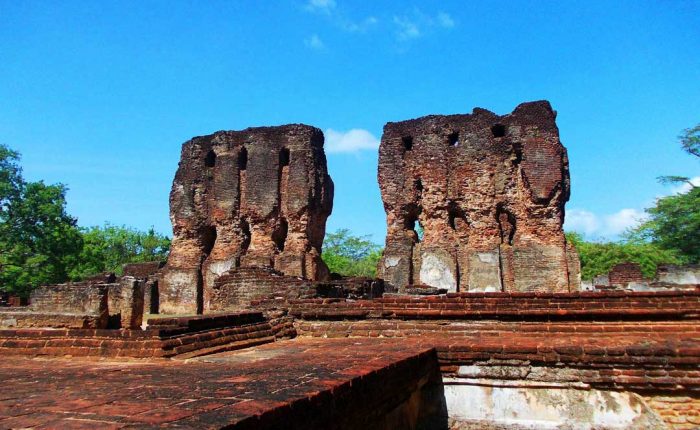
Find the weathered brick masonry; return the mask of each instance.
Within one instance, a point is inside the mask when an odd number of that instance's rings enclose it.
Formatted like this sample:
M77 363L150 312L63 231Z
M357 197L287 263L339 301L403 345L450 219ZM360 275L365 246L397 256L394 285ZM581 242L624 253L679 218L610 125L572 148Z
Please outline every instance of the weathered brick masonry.
M303 125L286 125L277 127L250 128L242 131L222 131L211 135L194 138L183 145L180 163L174 180L170 197L171 218L174 234L171 250L161 283L160 294L161 312L169 313L202 311L210 308L212 288L217 277L231 269L255 266L273 268L287 275L315 280L328 278L328 270L320 255L326 220L332 210L333 184L327 172L322 131Z
M387 218L387 234L385 250L377 274L395 288L410 284L425 284L454 291L578 291L580 280L578 257L572 246L567 243L563 233L564 205L569 198L569 171L566 151L560 142L554 112L547 101L520 104L510 115L501 116L477 107L470 115L429 116L385 125L379 152L378 177ZM417 231L418 225L424 230L422 240Z
M389 430L422 428L429 429L447 428L444 401L440 394L441 384L434 349L407 345L395 341L357 340L318 341L309 339L265 345L252 351L227 353L189 361L163 361L155 363L86 362L78 360L30 360L7 356L0 371L3 388L0 400L0 428L56 428L67 429L90 428L197 428L256 429L352 430L357 429Z
M235 314L215 315L199 317L159 318L149 320L147 330L75 329L12 329L0 330L0 355L39 356L107 357L134 358L159 358L178 357L182 358L244 348L295 336L295 331L290 320L285 318L273 320L264 319L260 312L244 312Z

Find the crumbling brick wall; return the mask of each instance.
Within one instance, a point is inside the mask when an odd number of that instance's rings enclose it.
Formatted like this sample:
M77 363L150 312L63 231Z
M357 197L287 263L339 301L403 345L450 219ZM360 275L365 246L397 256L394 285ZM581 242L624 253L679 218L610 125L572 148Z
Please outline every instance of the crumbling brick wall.
M202 311L209 308L214 279L233 268L258 266L273 268L285 274L314 280L327 278L329 273L320 256L326 221L332 210L333 184L327 171L321 130L305 125L287 125L276 127L251 128L241 131L222 131L211 135L194 138L183 145L180 163L170 193L170 211L174 235L168 262L163 272L160 291L161 313Z
M411 284L425 284L454 291L574 291L579 289L580 277L575 249L567 243L562 229L565 203L569 198L570 181L567 154L559 139L555 113L547 101L520 104L510 115L500 116L479 107L467 115L431 116L385 125L379 152L378 177L387 218L386 246L377 275L395 287Z
M144 286L145 282L130 276L125 276L120 279L118 284L109 284L108 300L108 304L110 319L109 328L139 329L141 327L144 313Z
M645 281L639 264L630 262L626 262L615 265L610 271L608 275L609 283L610 287L626 287L631 283L641 283Z
M32 291L30 310L37 312L57 312L73 314L79 314L100 315L106 313L108 305L107 298L109 284L101 284L97 285L87 282L60 284L40 286Z
M164 267L165 263L160 261L152 261L154 262L132 263L123 265L123 276L130 276L142 281L144 285L144 312L151 314L159 314L159 286L160 270Z

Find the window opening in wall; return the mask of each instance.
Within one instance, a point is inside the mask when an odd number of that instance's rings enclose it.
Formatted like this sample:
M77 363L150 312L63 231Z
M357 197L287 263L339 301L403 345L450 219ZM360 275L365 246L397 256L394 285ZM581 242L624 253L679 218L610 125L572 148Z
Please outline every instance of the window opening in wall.
M424 235L424 231L422 226L417 216L413 216L406 219L405 226L407 230L411 230L415 233L416 244L422 242Z
M454 147L460 146L459 145L459 134L456 132L453 133L448 136L448 138L449 146Z
M282 148L281 152L280 153L280 167L284 167L289 165L290 159L290 153L288 148Z
M513 241L516 230L516 219L514 215L504 207L498 206L496 215L501 237L501 243L513 245Z
M450 202L448 208L448 224L452 230L457 230L457 220L460 219L466 222L466 216L463 210L454 202Z
M251 234L249 225L247 221L245 220L241 220L240 226L243 237L243 240L241 246L242 253L245 253L249 247L251 240Z
M245 147L244 147L240 150L238 158L238 167L240 171L245 171L247 167L248 155L247 151Z
M205 167L214 167L216 162L216 155L214 151L210 150L207 154L204 161Z
M422 192L424 188L423 187L421 179L419 178L414 181L414 185L415 189L419 192Z
M205 256L208 256L211 252L213 248L216 241L217 235L216 228L213 226L208 226L203 229L201 237L202 241L203 252Z
M288 232L288 224L286 219L282 218L279 224L273 233L272 238L277 248L280 252L284 251L285 244Z
M504 125L500 124L497 124L493 126L492 125L491 129L493 136L497 138L504 137L506 132L506 129Z
M403 145L405 150L408 151L412 150L413 144L413 138L410 136L403 136L402 139Z

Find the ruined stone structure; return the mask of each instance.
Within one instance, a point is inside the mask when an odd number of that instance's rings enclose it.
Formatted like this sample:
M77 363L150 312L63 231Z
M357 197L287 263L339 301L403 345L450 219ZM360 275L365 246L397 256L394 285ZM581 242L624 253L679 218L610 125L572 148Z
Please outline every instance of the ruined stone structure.
M454 291L543 291L562 292L578 290L580 279L578 257L563 235L564 205L569 198L569 173L566 149L562 146L555 121L556 115L547 101L520 104L510 115L501 116L477 107L472 114L426 117L385 125L379 152L378 177L387 218L386 247L378 269L378 276L397 288L410 284L425 284Z
M697 289L700 284L700 265L694 264L683 265L663 264L658 266L653 278L645 278L639 263L623 262L612 267L608 273L595 276L592 281L582 281L581 286L581 291L629 290L627 291L660 291L683 290L692 291Z
M194 138L183 145L180 164L174 180L170 197L170 208L174 234L171 250L160 288L160 310L165 313L202 311L209 308L214 280L223 273L239 267L270 267L286 275L315 280L326 280L330 273L320 256L326 221L332 210L333 184L328 174L323 146L324 140L321 130L305 125L286 125L277 127L250 128L242 131L222 131L211 135Z
M502 118L478 108L473 114L427 118L387 125L380 150L379 176L390 229L380 272L392 286L379 279L330 277L319 256L325 221L331 209L332 184L326 172L321 131L301 125L218 133L186 142L171 195L171 214L176 234L167 267L155 262L124 265L122 277L107 272L81 282L44 286L33 291L29 306L6 306L9 298L0 296L0 378L5 396L0 411L0 428L116 428L341 429L606 428L695 429L700 420L700 266L659 266L654 280L644 279L638 265L621 263L605 276L606 289L578 293L579 269L576 252L567 245L561 230L569 187L566 153L559 141L553 112L547 102L527 103ZM144 308L155 314L159 307L163 315L144 317ZM206 315L171 315L198 311Z

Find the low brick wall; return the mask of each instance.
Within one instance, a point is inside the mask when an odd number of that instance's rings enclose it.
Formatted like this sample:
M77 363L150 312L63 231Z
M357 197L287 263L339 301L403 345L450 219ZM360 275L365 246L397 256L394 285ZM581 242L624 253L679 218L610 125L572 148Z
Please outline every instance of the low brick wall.
M155 319L149 321L148 330L70 329L30 329L0 330L0 355L51 356L156 358L179 357L184 358L252 346L273 341L278 338L292 337L295 333L290 320L281 319L272 324L264 319L259 312L245 312L237 314Z
M107 312L107 294L110 285L117 285L115 284L98 284L83 282L85 283L74 283L50 285L38 287L32 292L29 309L33 311L42 313L59 313L97 315L101 315Z
M387 297L371 300L317 299L288 300L289 314L303 320L390 319L419 320L423 319L446 320L473 320L484 319L507 320L649 320L700 319L700 291L635 292L609 291L610 292L571 293L461 293L424 297ZM252 302L256 306L263 308L274 302L264 301Z
M106 328L108 324L108 295L110 284L71 283L38 287L32 292L30 305L23 307L10 307L0 308L0 327L23 328L42 327L65 328Z

